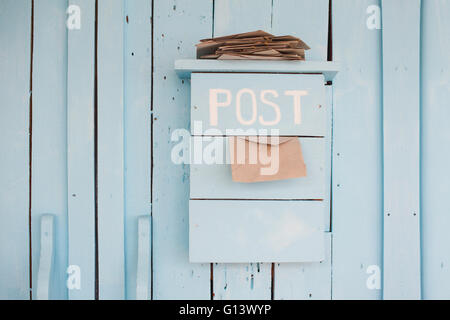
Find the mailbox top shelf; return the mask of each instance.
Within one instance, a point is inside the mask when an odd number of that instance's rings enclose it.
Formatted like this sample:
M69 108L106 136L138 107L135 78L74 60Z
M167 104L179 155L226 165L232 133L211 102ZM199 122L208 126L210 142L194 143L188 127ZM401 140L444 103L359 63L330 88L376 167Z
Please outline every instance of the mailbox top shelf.
M338 63L329 61L272 61L250 60L211 60L188 59L184 60L175 60L175 70L180 78L190 78L192 73L278 73L301 74L323 74L326 81L331 81L337 73L339 69Z

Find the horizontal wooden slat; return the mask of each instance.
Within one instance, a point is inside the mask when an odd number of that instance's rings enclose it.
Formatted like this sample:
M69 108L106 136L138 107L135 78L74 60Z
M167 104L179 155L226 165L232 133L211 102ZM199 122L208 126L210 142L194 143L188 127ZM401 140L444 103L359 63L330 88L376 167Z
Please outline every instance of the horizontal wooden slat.
M240 73L248 72L257 73L279 73L302 74L323 74L326 81L332 81L340 68L339 63L330 61L279 61L235 60L212 60L186 59L175 61L175 69L179 77L184 78L190 78L193 72Z
M307 169L307 176L303 178L255 183L238 183L232 181L231 170L231 164L191 164L190 173L191 186L190 191L191 198L200 199L323 199L325 190L325 142L323 138L299 138L304 159ZM228 159L229 149L226 137L215 137L212 139L219 139L219 144L223 144ZM204 142L205 146L212 142Z
M212 262L233 263L256 262L315 262L324 260L325 256L324 247L324 235L323 202L319 201L233 201L211 200L190 200L190 206L189 223L190 227L189 242L190 262ZM212 243L210 239L216 239Z
M256 131L255 135L321 136L326 135L326 110L324 80L322 75L263 74L224 74L192 74L191 99L191 131L193 135L252 135L248 133L231 132L230 130L242 129L244 132L250 129ZM271 90L263 94L263 90ZM217 92L211 91L216 88Z

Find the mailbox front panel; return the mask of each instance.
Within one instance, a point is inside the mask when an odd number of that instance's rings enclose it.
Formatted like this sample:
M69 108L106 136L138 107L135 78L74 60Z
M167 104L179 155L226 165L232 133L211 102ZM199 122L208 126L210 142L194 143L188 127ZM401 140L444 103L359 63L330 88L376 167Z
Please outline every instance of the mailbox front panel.
M314 136L325 136L327 119L324 79L323 75L285 74L193 73L191 81L191 135L229 136L244 135ZM250 129L255 131L254 135L245 131ZM259 130L269 130L265 134ZM279 132L270 132L274 129Z
M324 239L329 217L325 209L328 202L329 172L329 132L329 99L325 96L324 77L320 74L266 74L244 73L193 73L191 80L191 149L190 188L190 210L189 214L190 234L190 261L198 263L218 262L227 263L272 262L318 262L325 260ZM306 169L306 177L285 180L251 183L233 182L229 160L229 136L265 136L293 136L299 139ZM210 160L221 157L222 161L218 163ZM203 153L197 151L199 145Z
M232 181L230 164L221 164L191 164L190 169L190 179L191 183L190 194L191 198L198 199L324 199L326 184L325 178L326 174L325 161L325 138L299 138L304 159L307 169L307 176L302 178L256 183L240 183ZM217 137L214 139L223 139L222 145L225 147L224 154L229 152L226 142L227 137Z
M198 263L214 262L225 263L266 262L319 262L325 259L324 242L325 238L324 227L324 207L322 201L247 201L231 200L227 201L219 200L190 200L190 234L190 261Z

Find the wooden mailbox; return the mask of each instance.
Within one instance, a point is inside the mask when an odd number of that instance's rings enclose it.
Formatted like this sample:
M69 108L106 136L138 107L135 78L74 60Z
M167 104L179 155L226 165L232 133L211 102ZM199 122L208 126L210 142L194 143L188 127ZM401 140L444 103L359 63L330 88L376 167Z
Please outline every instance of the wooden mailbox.
M331 62L177 60L174 67L181 78L191 78L191 144L206 144L213 140L223 146L223 160L230 158L227 140L232 136L282 136L297 137L300 142L308 176L302 178L254 183L237 183L232 180L230 165L227 161L208 163L194 160L190 167L189 244L190 261L198 263L214 262L231 263L262 262L317 262L325 260L325 233L329 231L329 199L331 146L330 142L331 128L331 95L327 94L326 83L332 79L337 71L337 66Z

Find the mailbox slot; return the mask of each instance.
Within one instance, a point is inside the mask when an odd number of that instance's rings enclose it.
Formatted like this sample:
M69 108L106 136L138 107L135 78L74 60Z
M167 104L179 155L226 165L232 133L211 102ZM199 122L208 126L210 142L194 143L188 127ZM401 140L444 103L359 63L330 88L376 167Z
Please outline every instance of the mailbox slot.
M191 164L190 169L190 195L191 199L286 199L297 200L301 199L314 200L323 200L326 196L326 164L325 159L327 152L324 138L299 138L301 145L304 159L307 166L307 176L303 178L255 183L250 184L233 182L231 178L231 169L229 164L213 164L209 165L201 164ZM224 147L224 155L228 158L229 149L225 140L222 144ZM217 139L227 140L227 137L221 137Z

